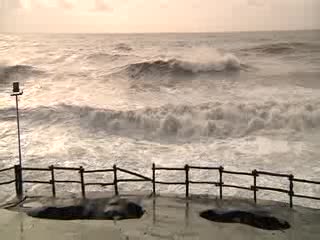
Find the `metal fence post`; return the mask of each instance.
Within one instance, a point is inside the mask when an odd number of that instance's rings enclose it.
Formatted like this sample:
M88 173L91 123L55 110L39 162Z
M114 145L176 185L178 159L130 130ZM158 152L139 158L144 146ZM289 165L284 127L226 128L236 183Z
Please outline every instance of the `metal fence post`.
M185 180L186 186L186 198L190 197L189 196L189 168L188 164L186 165L185 166L185 172L186 176Z
M81 184L82 197L85 198L86 198L85 188L84 177L84 169L81 165L80 167L80 171L79 169L80 176Z
M224 168L221 166L219 168L219 180L220 192L219 196L220 194L220 199L224 198L223 197L222 189L223 185L223 180L222 176Z
M117 175L117 169L116 165L113 165L114 175L114 183L115 195L119 195L118 188L117 182L118 184Z
M258 174L257 175L257 171L256 169L252 171L253 177L254 177L253 182L254 186L253 184L254 197L254 201L256 204L257 200L257 191L256 187L257 183L255 182L257 182L257 178Z
M152 167L152 177L153 191L153 196L156 196L156 192L155 179L155 165L153 162Z
M56 196L55 182L54 167L52 164L51 166L49 166L50 171L51 169L51 180L52 188L52 192L54 199Z
M290 208L294 207L293 206L293 198L294 194L293 187L293 180L294 176L292 175L290 175L289 178L290 183L289 188L290 188L289 192Z

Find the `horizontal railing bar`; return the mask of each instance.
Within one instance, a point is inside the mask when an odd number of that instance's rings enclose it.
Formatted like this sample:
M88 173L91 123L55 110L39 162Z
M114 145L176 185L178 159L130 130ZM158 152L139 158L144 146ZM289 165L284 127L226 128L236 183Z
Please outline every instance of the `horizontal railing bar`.
M183 171L186 169L184 168L172 168L160 167L156 167L155 170L166 170L171 171L169 170L178 171Z
M81 184L81 181L77 181L67 180L55 180L55 183L77 183Z
M235 188L239 189L248 190L252 191L251 187L246 187L233 185L227 184L223 184L222 186L224 187Z
M223 170L223 173L231 174L238 175L242 175L253 176L253 174L252 173L244 172L229 171Z
M160 181L156 181L154 182L158 184L169 185L184 185L187 183L183 182L166 182Z
M52 184L51 181L38 181L34 180L36 181L28 180L23 180L23 183L30 183L45 184Z
M194 184L209 184L218 185L219 183L220 182L206 181L189 181L189 183Z
M29 171L51 171L51 169L47 168L37 168L27 167L23 167L22 170Z
M7 185L15 182L15 180L10 180L12 181L1 182L0 185Z
M83 185L90 186L98 185L103 186L111 186L115 184L113 183L86 183Z
M265 190L274 191L286 193L289 193L289 191L287 190L276 188L266 187L256 186L256 189L260 190L258 189Z
M308 180L298 179L294 178L293 181L296 182L306 183L315 184L320 184L320 181L316 181Z
M14 166L12 167L5 168L0 170L0 172L4 172L7 171L15 169L14 168Z
M208 167L194 166L189 166L190 169L194 169L207 170L219 170L219 167Z
M309 196L301 195L294 194L293 196L295 197L302 198L311 199L316 200L320 200L320 198L318 197Z
M152 181L152 179L148 177L142 175L131 171L120 168L117 168L117 170L118 170L125 173L136 176L137 177L143 178L143 179L148 181Z
M257 174L266 175L280 177L287 177L287 178L291 176L288 174L282 174L274 173L263 171L257 171Z
M149 180L143 179L118 179L118 182L151 182Z
M103 169L99 170L85 170L84 173L97 173L108 172L112 172L115 170L111 169Z
M83 170L83 168L67 167L53 167L55 166L47 168L24 167L20 170L27 171L51 171L54 169L58 170L81 171L84 173L94 173L113 172L117 170L138 177L138 179L119 179L112 183L100 183L98 182L94 183L92 182L84 183L80 181L66 180L45 181L29 180L23 180L23 183L45 184L64 183L71 183L82 184L88 186L98 185L99 186L112 186L117 183L126 182L154 182L155 184L172 185L187 185L187 189L189 184L208 184L225 187L234 188L252 191L265 190L269 191L273 191L285 193L297 198L303 198L307 199L320 200L320 197L300 195L298 194L294 194L293 189L288 190L277 188L257 186L253 186L247 187L228 184L212 181L189 181L187 177L185 182L175 182L153 181L156 180L132 171L121 168L111 169ZM283 177L288 178L294 182L306 183L311 184L320 184L320 181L316 181L293 178L293 175L276 173L264 171L249 172L233 171L224 170L222 167L212 167L190 166L181 168L171 167L156 167L152 169L156 170L179 171L186 171L186 174L188 169L211 170L221 170L222 173L238 175L255 176L261 175L265 175L277 177ZM1 172L9 171L15 169L15 166L6 168L0 169L0 173ZM11 184L16 182L16 180L12 180L4 182L0 182L0 186L1 185Z
M57 170L67 170L76 171L80 171L80 168L66 167L55 167L54 165L54 169Z

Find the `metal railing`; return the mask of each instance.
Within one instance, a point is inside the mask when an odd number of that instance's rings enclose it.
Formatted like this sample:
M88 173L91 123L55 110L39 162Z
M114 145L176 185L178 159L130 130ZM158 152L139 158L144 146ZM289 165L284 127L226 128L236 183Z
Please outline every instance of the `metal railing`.
M219 196L222 200L224 188L233 188L245 190L253 192L253 199L256 204L257 200L257 192L262 190L265 191L273 191L287 194L289 197L289 202L291 209L293 206L293 197L316 200L320 200L320 197L295 194L294 189L294 182L320 185L320 181L314 181L295 178L293 175L254 170L250 172L234 171L225 170L222 166L218 167L205 167L186 165L182 168L164 167L158 167L154 164L152 164L152 179L139 173L121 168L114 165L113 168L108 169L86 170L81 166L77 168L73 167L61 167L52 165L47 168L24 167L22 168L18 165L0 170L0 174L4 172L14 171L15 179L9 180L4 182L0 182L0 186L15 183L16 194L19 199L23 199L23 184L44 184L51 185L53 197L56 197L56 183L73 183L80 184L81 188L82 197L86 198L86 186L114 186L115 195L119 195L118 183L127 182L148 182L152 183L152 191L154 196L156 196L156 185L185 185L185 195L188 199L190 195L190 184L206 184L213 185L219 189ZM280 178L288 179L288 189L261 186L257 185L257 178L262 175ZM216 181L194 181L190 180L190 170L208 170L217 171L219 175L219 179ZM181 171L185 173L185 178L181 181L156 181L156 171ZM232 184L228 184L223 181L223 175L239 175L252 177L252 185L248 186L243 186ZM49 172L51 179L47 181L31 180L23 180L22 175L26 171ZM109 182L85 182L85 175L100 173L109 173L113 173L113 180ZM79 174L79 180L55 180L56 171L77 171ZM118 179L118 172L122 172L131 175L137 178Z

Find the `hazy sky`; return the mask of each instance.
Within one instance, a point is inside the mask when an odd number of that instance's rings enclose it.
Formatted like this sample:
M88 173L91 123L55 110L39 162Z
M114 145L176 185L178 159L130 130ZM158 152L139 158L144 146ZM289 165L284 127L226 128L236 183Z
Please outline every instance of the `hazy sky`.
M192 32L237 31L302 29L320 29L320 0L0 0L0 31L13 32L17 31L30 32Z

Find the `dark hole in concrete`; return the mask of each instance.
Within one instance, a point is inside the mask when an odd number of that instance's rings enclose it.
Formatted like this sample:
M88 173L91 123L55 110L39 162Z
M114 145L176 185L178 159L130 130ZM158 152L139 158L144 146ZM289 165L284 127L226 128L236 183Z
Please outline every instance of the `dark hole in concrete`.
M110 201L99 199L101 200L84 200L81 204L77 205L61 206L49 206L33 209L27 212L28 215L32 217L41 218L61 220L72 220L85 219L108 220L137 219L143 216L144 212L143 208L138 204L132 201L124 199L114 199Z
M239 223L249 225L258 228L268 230L284 230L290 228L290 224L287 222L265 213L251 211L231 210L226 210L220 209L218 210L208 210L200 213L201 217L211 221L217 222L228 223Z

